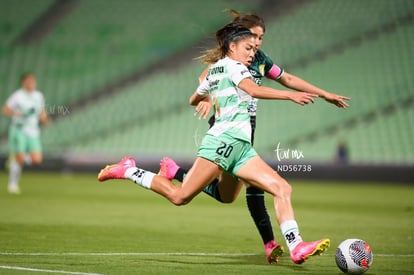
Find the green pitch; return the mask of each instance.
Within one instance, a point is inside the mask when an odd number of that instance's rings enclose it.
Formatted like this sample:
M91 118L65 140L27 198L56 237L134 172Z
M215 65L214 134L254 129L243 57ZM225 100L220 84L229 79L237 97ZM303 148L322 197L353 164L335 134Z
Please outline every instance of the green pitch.
M332 245L325 255L312 258L303 265L294 265L286 253L278 264L269 265L265 260L262 244L245 205L244 189L236 203L228 205L219 204L202 193L190 205L179 207L174 206L164 199L129 182L117 181L99 183L94 175L75 174L69 175L34 173L24 173L22 180L22 196L9 195L6 191L7 177L3 171L0 176L0 274L81 274L296 274L342 274L335 265L334 254L336 246L345 238L362 238L370 244L374 253L373 267L365 274L414 274L414 188L410 186L355 183L324 183L291 181L293 188L293 203L304 240L313 240L330 236ZM271 199L268 195L268 208L271 213L276 239L285 245L275 220Z

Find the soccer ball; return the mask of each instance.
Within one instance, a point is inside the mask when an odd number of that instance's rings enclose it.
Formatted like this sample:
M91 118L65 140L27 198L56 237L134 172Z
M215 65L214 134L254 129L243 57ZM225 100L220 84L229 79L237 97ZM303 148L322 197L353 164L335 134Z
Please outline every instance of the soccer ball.
M347 239L342 242L338 247L336 251L336 263L341 271L347 274L361 274L368 270L372 264L373 260L373 254L369 245L364 241L360 239Z

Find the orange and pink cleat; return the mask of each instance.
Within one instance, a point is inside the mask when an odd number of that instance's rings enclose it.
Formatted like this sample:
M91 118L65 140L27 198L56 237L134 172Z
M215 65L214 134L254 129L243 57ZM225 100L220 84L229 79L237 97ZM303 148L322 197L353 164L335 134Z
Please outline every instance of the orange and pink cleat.
M273 240L271 240L264 245L266 256L267 261L271 264L274 262L276 263L279 261L279 257L283 254L284 251L283 248L284 247L279 244L278 244Z
M166 157L161 160L160 165L159 175L160 175L168 179L168 180L172 180L176 174L179 168L179 167L173 159Z
M109 165L102 169L98 175L98 180L101 181L105 181L109 179L125 179L125 171L129 168L134 167L136 166L135 161L132 157L125 156L120 162L119 162L115 164Z
M317 255L320 255L327 250L330 245L330 240L328 239L322 239L317 241L311 242L302 242L297 245L290 253L291 258L294 263L299 264L300 264L306 261L309 257Z

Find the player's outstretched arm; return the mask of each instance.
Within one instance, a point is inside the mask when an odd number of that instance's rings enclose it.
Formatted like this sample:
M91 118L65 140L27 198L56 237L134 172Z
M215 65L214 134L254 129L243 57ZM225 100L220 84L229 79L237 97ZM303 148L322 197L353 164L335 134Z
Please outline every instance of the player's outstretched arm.
M315 86L308 82L294 75L285 72L280 79L276 80L284 86L293 89L297 91L302 91L313 94L317 95L323 98L328 102L333 104L341 108L346 108L350 106L346 101L351 99L348 97L328 92L320 88Z
M318 97L318 95L302 92L292 92L274 89L269 87L259 86L249 78L244 78L239 84L239 88L246 92L251 96L260 99L284 100L290 100L298 104L303 105L310 103L314 103L314 98Z

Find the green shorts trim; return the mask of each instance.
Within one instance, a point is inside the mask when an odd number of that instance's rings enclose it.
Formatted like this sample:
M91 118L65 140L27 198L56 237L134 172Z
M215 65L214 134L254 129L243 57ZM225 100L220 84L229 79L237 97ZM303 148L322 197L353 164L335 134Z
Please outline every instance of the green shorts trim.
M31 137L29 136L19 129L13 128L15 127L10 127L9 134L9 150L11 154L22 153L41 152L42 150L41 142L40 141L40 137Z
M217 137L212 135L207 134L204 138L201 145L198 150L198 157L201 157L215 163L226 171L234 175L235 175L240 168L252 158L258 155L255 150L249 142L237 139L225 134L223 134Z

